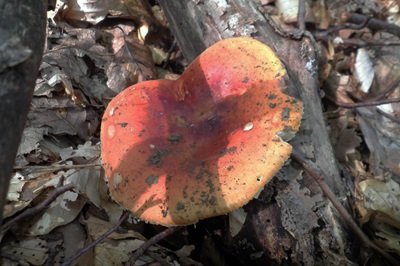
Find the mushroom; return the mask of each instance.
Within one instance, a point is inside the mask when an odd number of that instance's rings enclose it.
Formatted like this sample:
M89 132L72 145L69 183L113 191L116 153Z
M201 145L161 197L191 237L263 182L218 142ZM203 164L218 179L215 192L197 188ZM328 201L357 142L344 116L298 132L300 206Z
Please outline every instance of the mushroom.
M291 153L292 147L281 138L294 136L299 127L302 113L302 105L300 101L283 93L283 78L286 72L281 62L270 48L259 41L246 37L221 40L205 50L185 71L177 81L157 80L141 82L125 89L110 102L103 116L101 128L101 153L107 181L113 199L140 219L151 223L172 226L193 224L199 220L227 213L248 203L280 169Z

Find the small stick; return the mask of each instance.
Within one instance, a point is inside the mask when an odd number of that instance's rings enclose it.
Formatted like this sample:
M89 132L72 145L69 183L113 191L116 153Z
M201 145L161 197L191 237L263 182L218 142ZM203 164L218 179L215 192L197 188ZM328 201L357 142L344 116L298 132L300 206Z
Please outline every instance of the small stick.
M24 170L43 171L55 171L73 169L86 168L93 167L97 167L102 165L99 163L87 163L89 164L70 165L59 165L39 166L16 166L15 165L14 170Z
M399 123L400 125L400 119L392 115L380 110L381 109L377 109L377 112L383 116L393 121L394 122Z
M305 23L306 9L305 0L299 0L298 11L298 19L297 17L298 23L298 27L303 33L306 29Z
M133 266L138 258L143 255L146 250L151 246L182 229L184 227L170 227L149 239L140 246L132 255L128 261L125 266Z
M396 103L400 102L400 98L384 99L382 98L386 97L392 93L395 89L399 87L400 83L400 79L397 79L388 86L387 88L377 95L373 97L360 102L352 103L346 103L335 100L334 98L329 95L326 95L327 99L333 102L340 107L347 108L354 108L361 107L372 106L389 103Z
M368 16L356 13L347 13L343 15L343 19L347 22L350 23L359 24L363 23L367 18L368 20L367 24L366 22L366 27L374 31L382 31L390 33L396 36L400 37L400 27L395 24L386 22L385 21L373 18L369 18Z
M71 183L66 185L58 187L54 190L51 193L49 197L48 197L43 201L39 204L31 208L29 208L4 224L1 230L1 234L3 234L14 224L16 224L21 220L27 217L38 213L46 208L59 196L67 191L68 191L75 187L75 185Z
M373 106L390 103L396 103L400 102L400 98L385 99L376 101L367 101L363 102L347 103L341 102L336 100L331 97L327 96L328 99L332 101L337 105L340 107L347 108L353 108L362 107Z
M125 211L120 218L116 224L100 237L91 243L79 250L75 255L71 257L62 264L62 266L68 266L72 264L75 260L87 252L98 244L103 242L107 237L117 230L124 221L128 218L130 213L127 211Z
M380 100L389 95L397 88L399 87L400 83L400 79L396 79L395 81L390 84L387 88L373 98L367 100Z
M315 171L316 167L315 167L312 162L306 162L303 155L299 151L294 150L291 156L294 160L301 164L306 173L314 179L324 194L331 202L343 219L358 238L362 241L368 246L373 249L380 254L394 265L395 265L399 262L383 250L370 240L355 222L352 217L339 201L331 190L325 182L323 176ZM311 164L313 168L310 167Z
M317 39L323 39L327 37L329 35L333 33L341 30L348 29L360 30L366 27L368 23L371 18L370 17L366 17L361 21L360 21L354 25L355 24L347 23L340 25L334 26L326 30L320 32L316 32L315 35Z
M369 47L390 46L400 46L400 42L396 41L392 41L378 40L379 41L364 39L352 39L354 38L349 39L345 38L341 38L340 43L334 44L337 46L341 48L352 47ZM322 35L317 33L316 35L315 33L317 40L329 41L331 38L327 36L322 36Z
M162 67L165 68L167 68L168 64L169 64L170 58L177 45L177 41L175 39L172 44L167 53L167 55Z

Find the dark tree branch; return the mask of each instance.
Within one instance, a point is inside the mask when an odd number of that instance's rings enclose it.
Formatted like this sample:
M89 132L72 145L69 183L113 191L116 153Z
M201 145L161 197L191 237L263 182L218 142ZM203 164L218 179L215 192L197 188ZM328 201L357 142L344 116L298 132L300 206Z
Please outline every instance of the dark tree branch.
M10 179L17 151L24 127L42 55L45 41L46 23L46 16L47 2L34 0L14 1L0 0L0 110L0 212L0 224L2 223L3 209L6 202L6 197Z

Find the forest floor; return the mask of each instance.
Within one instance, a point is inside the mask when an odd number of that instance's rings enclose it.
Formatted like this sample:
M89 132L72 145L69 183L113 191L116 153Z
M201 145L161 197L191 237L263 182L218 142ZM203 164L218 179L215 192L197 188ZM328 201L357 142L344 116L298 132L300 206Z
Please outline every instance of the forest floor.
M240 245L232 246L232 240L241 229L246 218L244 210L233 215L213 218L175 231L164 231L164 227L147 224L125 213L123 208L111 199L101 166L100 130L103 113L111 99L128 86L147 80L156 79L176 80L190 63L185 60L168 27L168 23L159 5L145 1L114 1L105 5L99 4L95 8L72 6L68 8L59 0L54 11L48 12L47 42L27 122L19 149L4 215L6 219L0 235L0 265L122 265L151 237L163 231L162 241L151 247L137 260L135 265L244 265L252 260L258 265L263 263L264 254L261 248L253 248L251 254L240 254ZM305 25L314 35L320 46L320 92L326 124L337 161L347 183L353 219L376 245L396 258L400 258L400 106L400 1L330 1L313 1L306 8ZM261 1L264 12L269 15L284 29L294 28L297 20L297 6L290 1ZM361 259L349 258L346 265L381 265L377 260L367 255ZM109 229L111 234L86 251L81 250L92 242L100 239ZM345 17L344 13L357 12L361 17ZM309 199L316 205L320 195ZM357 24L350 19L362 21Z

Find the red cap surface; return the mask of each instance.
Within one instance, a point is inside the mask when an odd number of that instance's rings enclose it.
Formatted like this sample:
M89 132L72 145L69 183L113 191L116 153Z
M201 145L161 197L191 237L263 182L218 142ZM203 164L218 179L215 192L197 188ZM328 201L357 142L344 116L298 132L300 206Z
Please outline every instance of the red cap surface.
M175 81L164 80L146 81L127 88L110 102L104 114L101 131L102 158L112 198L143 221L168 226L192 224L202 219L227 213L242 206L252 199L276 173L280 169L291 153L292 147L278 136L294 134L299 128L302 112L302 103L282 92L283 78L286 72L282 64L270 48L260 42L250 38L240 37L220 41L206 50L190 65L179 79Z

